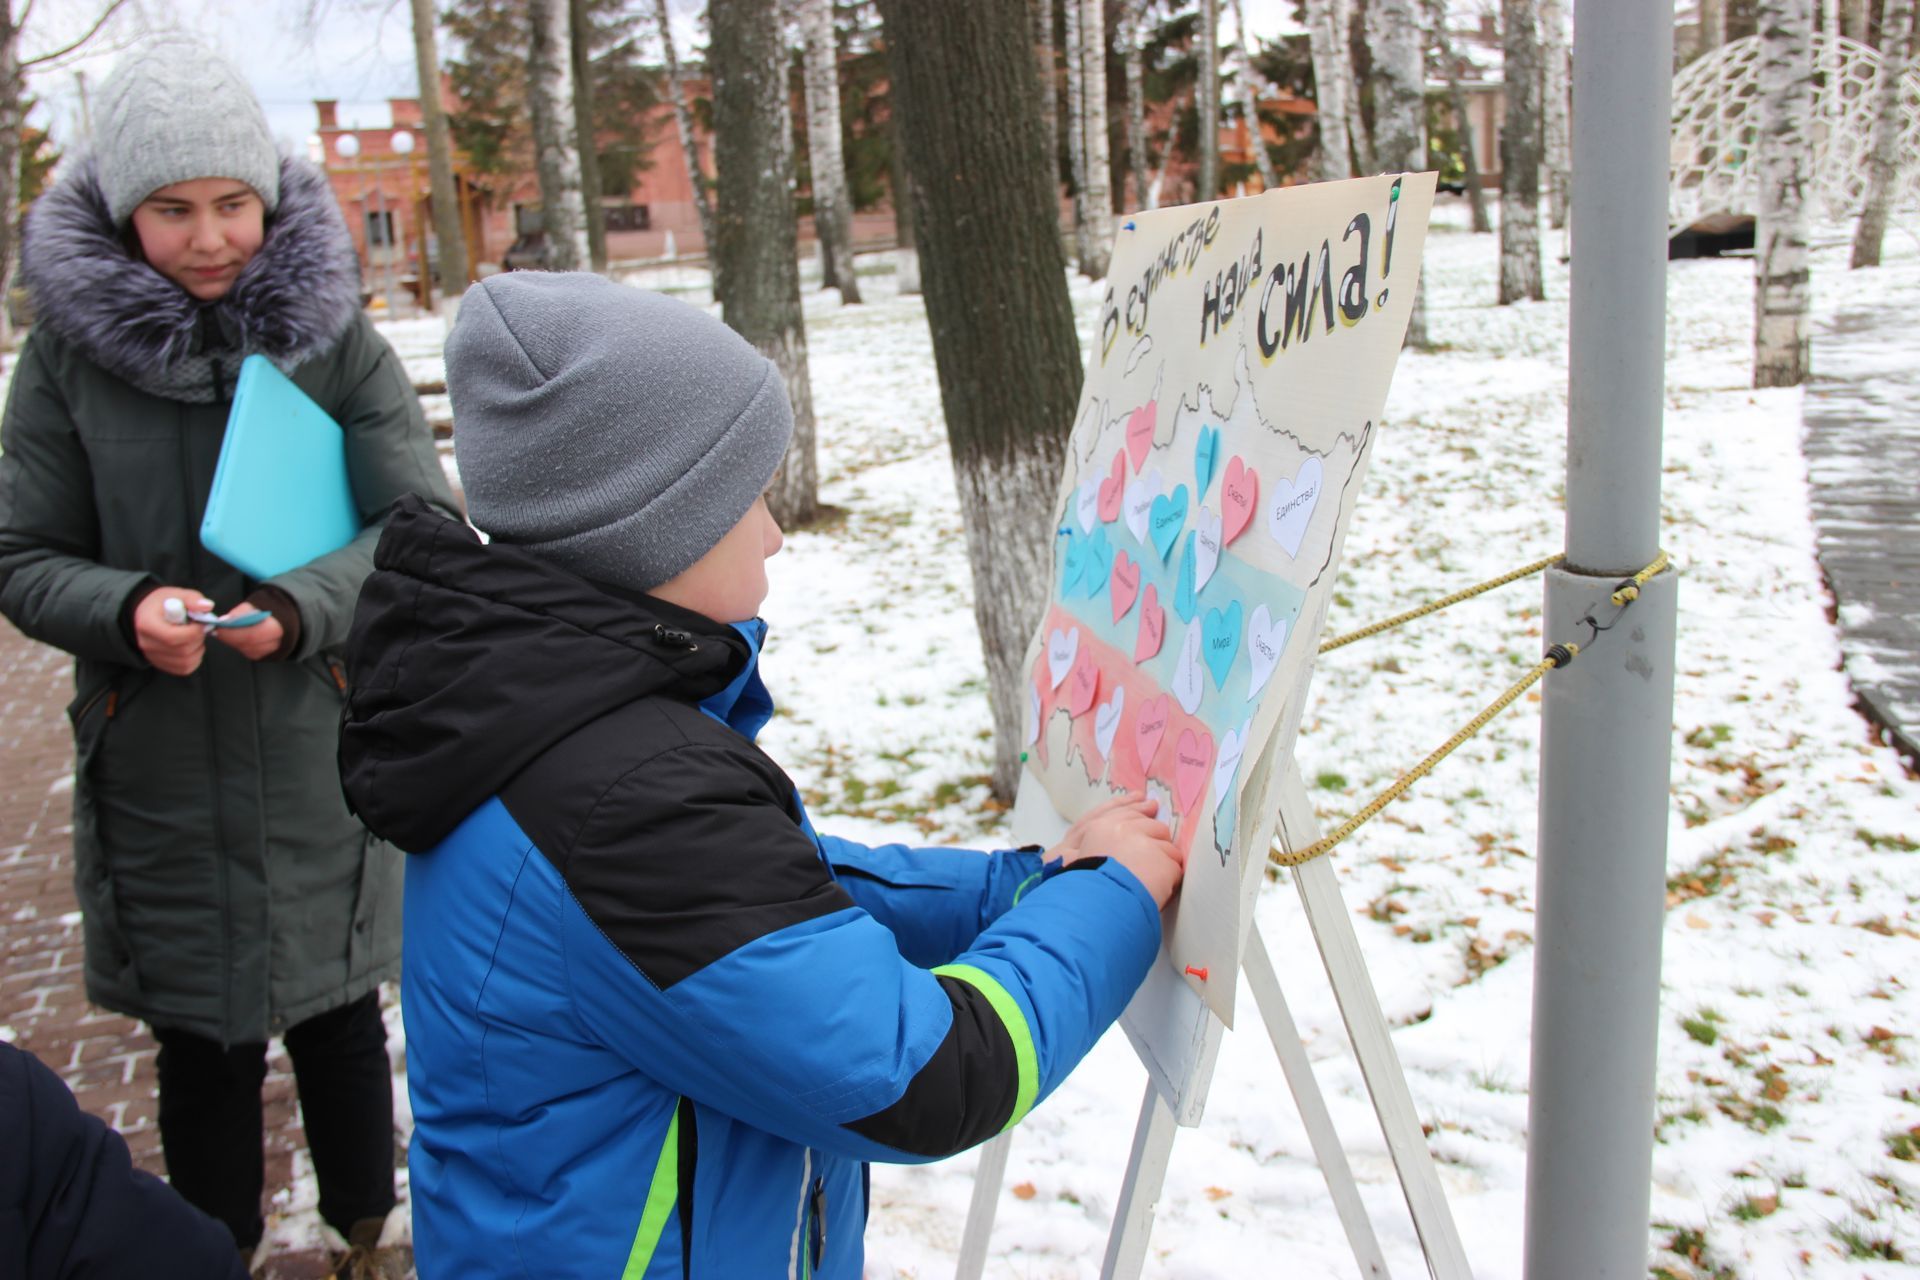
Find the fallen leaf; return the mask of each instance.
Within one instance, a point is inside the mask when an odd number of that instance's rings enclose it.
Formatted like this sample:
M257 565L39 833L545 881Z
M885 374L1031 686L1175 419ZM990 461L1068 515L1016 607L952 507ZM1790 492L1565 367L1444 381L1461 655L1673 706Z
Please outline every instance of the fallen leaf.
M1037 1195L1037 1190L1033 1182L1027 1181L1015 1185L1011 1190L1015 1198L1023 1200L1032 1200Z
M1685 917L1685 923L1689 928L1698 929L1707 929L1711 927L1709 922L1696 914L1690 913Z
M1205 1193L1208 1199L1216 1202L1230 1197L1233 1193L1229 1190L1216 1186L1209 1186L1205 1188Z

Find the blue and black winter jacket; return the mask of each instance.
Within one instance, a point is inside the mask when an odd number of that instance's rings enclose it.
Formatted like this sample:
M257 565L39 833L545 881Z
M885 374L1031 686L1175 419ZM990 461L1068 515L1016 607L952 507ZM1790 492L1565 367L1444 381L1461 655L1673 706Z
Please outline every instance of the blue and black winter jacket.
M649 597L589 583L406 500L389 523L356 616L342 765L349 798L371 829L407 850L403 999L415 1128L409 1168L420 1276L860 1277L867 1206L864 1161L916 1162L950 1156L1011 1126L1056 1087L1122 1009L1158 950L1160 917L1140 882L1114 861L1055 875L1034 853L871 848L814 833L790 780L752 741L773 710L757 672L758 624L731 628Z

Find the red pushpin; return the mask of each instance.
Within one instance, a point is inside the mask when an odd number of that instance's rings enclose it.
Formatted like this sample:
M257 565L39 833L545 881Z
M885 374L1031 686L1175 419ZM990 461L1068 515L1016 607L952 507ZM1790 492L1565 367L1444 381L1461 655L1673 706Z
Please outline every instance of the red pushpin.
M1185 970L1187 974L1196 978L1202 981L1207 981L1209 974L1209 969L1206 967L1199 967L1188 965Z

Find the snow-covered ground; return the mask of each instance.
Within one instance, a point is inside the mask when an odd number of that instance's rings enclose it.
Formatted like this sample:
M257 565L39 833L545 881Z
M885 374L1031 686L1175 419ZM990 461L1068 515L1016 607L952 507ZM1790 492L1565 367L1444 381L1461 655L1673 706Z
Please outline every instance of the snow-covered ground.
M1814 553L1800 446L1800 391L1750 391L1751 262L1704 260L1670 265L1664 538L1682 573L1651 1245L1656 1276L1879 1277L1920 1256L1920 1068L1914 1061L1920 963L1920 787L1852 709ZM763 741L796 777L822 827L858 836L986 844L1005 832L986 790L989 721L965 553L923 308L876 274L858 308L812 291L806 304L824 500L844 512L818 529L793 532L773 570L767 679L785 705ZM1476 1276L1519 1276L1525 1163L1538 743L1537 693L1504 715L1332 856ZM1494 307L1495 238L1467 234L1462 210L1445 204L1427 250L1430 325L1443 350L1403 356L1348 545L1330 628L1341 632L1561 549L1568 277L1550 261L1547 303ZM1160 1277L1350 1276L1354 1266L1257 1013L1246 997L1221 1055L1203 1124L1178 1135L1145 1270ZM1322 659L1297 753L1323 818L1345 817L1505 687L1542 649L1539 583L1528 581ZM1096 1276L1146 1075L1117 1031L1016 1134L986 1274L1026 1278ZM1396 1275L1424 1275L1417 1243L1297 900L1285 881L1264 888L1257 915ZM868 1276L925 1278L952 1274L976 1157L921 1168L875 1168ZM1896 228L1881 270L1849 273L1838 232L1815 255L1815 296L1824 316L1839 290L1901 318L1920 306L1920 245ZM415 372L437 376L441 323L428 319L388 327ZM284 1199L274 1232L289 1244L314 1238L313 1186L305 1175ZM1080 282L1073 291L1085 339L1099 287Z

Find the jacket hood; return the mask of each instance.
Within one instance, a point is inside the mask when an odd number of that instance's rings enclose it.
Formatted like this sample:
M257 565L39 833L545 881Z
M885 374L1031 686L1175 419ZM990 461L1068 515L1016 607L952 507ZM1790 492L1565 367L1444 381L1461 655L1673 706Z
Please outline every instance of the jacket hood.
M358 313L360 276L356 251L325 176L310 163L284 156L280 162L280 204L267 221L264 243L220 300L203 304L128 249L128 230L114 224L99 182L96 162L90 155L34 204L23 233L20 268L37 320L78 347L89 359L124 380L144 387L205 347L205 325L216 325L220 343L243 354L262 353L287 372L333 345Z
M410 496L396 506L375 552L375 569L362 590L349 638L350 692L340 747L341 774L349 802L373 833L412 853L430 848L551 744L620 705L654 694L696 703L739 685L755 648L739 630L652 597L590 582L515 546L482 543L472 529Z

